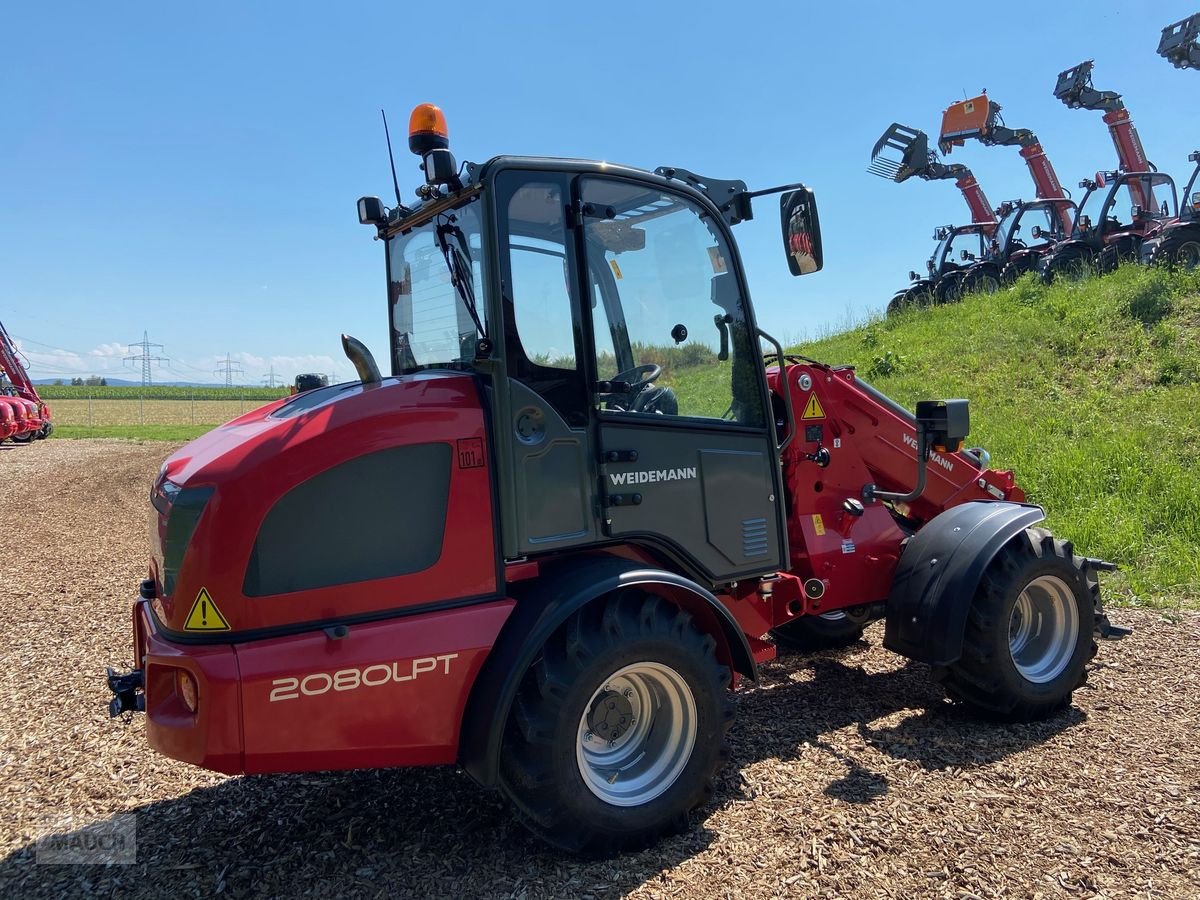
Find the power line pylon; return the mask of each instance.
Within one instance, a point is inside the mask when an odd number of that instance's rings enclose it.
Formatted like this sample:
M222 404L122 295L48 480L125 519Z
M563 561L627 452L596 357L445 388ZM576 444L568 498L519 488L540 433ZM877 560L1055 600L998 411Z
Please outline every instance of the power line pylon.
M228 389L233 386L233 377L235 374L240 375L244 375L245 373L241 366L231 359L227 352L226 359L218 361L218 368L214 369L214 375L224 375L225 379L225 385Z
M277 386L277 382L282 383L282 378L274 373L273 364L270 368L268 376L262 379L264 385L270 388L274 388Z
M148 332L144 331L143 341L128 344L128 348L131 354L123 359L127 362L140 363L141 371L141 383L143 388L152 384L152 364L169 362L169 358L153 354L153 350L164 350L162 344L148 342ZM133 354L133 348L138 348L141 353Z

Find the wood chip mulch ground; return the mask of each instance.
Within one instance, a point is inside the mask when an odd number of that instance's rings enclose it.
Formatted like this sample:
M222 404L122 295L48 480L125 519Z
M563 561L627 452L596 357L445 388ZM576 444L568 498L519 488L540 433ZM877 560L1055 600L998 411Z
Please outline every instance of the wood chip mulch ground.
M604 862L582 862L547 849L518 826L506 805L452 768L244 778L223 777L157 756L145 746L142 722L109 721L102 677L105 664L128 665L130 601L145 567L149 483L170 446L156 443L51 440L26 447L0 446L0 616L5 624L0 672L0 897L116 896L121 897L672 897L1200 897L1200 615L1116 609L1113 620L1136 629L1123 643L1104 643L1073 708L1047 722L1024 727L982 723L945 702L923 668L883 651L879 627L849 650L782 659L764 667L761 684L740 691L732 762L721 778L716 799L688 832L647 851ZM37 864L35 841L67 819L75 829L124 813L136 815L136 864L106 867Z

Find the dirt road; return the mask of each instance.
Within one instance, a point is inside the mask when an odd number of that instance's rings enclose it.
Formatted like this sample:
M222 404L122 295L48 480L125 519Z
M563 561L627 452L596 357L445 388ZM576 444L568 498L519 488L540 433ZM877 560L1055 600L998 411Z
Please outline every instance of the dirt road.
M879 628L848 651L782 659L765 667L760 685L740 691L732 763L720 779L717 797L690 832L647 852L586 864L546 849L515 823L506 805L451 768L229 779L159 757L146 748L141 724L108 720L103 666L128 663L130 601L145 568L149 483L170 445L111 441L46 441L27 447L0 446L0 580L4 629L0 687L0 896L114 896L612 897L1198 897L1200 889L1200 616L1117 609L1112 618L1137 630L1125 642L1104 644L1073 709L1032 727L981 723L944 702L922 668L881 650ZM36 864L34 840L67 815L75 828L123 813L136 815L137 864L109 868Z

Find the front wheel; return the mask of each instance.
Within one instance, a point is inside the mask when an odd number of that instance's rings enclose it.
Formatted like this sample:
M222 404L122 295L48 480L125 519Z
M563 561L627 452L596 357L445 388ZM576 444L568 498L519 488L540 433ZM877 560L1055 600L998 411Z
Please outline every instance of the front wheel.
M660 598L637 592L625 592L576 613L545 645L542 656L526 673L507 724L501 760L501 784L527 826L550 844L574 852L597 856L649 845L662 835L686 828L688 813L711 797L713 776L729 756L725 737L733 719L728 670L715 659L715 640L698 629L690 616Z
M1094 576L1085 570L1068 543L1056 540L1045 529L1030 529L1012 539L993 560L978 586L969 611L962 656L942 673L949 694L995 716L1012 721L1029 721L1049 716L1069 703L1074 690L1085 681L1085 665L1097 651L1093 636L1098 585Z

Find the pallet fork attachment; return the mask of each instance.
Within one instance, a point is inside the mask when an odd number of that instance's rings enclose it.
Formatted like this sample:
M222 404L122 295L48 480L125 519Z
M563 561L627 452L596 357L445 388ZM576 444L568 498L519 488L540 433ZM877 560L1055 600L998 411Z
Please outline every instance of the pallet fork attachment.
M1094 64L1093 60L1087 60L1059 74L1054 91L1055 97L1072 109L1107 110L1124 108L1120 93L1113 91L1100 91L1094 88L1091 75Z
M1200 12L1164 28L1156 51L1178 69L1200 68Z

